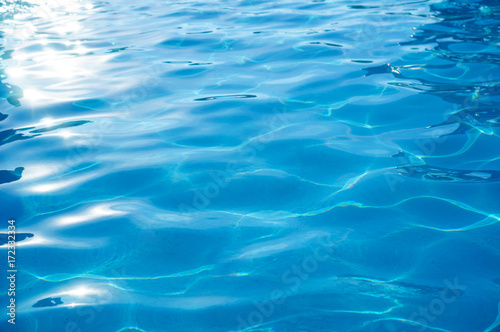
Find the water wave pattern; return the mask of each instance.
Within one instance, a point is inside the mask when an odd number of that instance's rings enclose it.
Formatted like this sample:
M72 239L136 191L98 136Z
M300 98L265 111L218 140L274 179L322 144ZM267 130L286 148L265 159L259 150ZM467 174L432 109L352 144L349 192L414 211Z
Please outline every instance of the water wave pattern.
M191 1L5 0L0 2L0 193L2 229L0 247L7 256L7 220L15 217L17 229L16 329L2 316L1 331L142 331L244 331L251 332L292 331L393 331L500 332L500 204L500 131L500 3L490 0L403 0ZM0 297L5 305L8 286L2 270Z

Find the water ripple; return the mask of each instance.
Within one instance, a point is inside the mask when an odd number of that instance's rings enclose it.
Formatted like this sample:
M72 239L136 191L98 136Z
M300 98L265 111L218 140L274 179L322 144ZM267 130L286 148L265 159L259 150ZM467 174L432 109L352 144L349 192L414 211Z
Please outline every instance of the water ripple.
M500 70L500 5L494 1L390 0L368 1L345 0L180 2L71 0L61 1L8 0L0 8L0 220L16 219L17 245L16 324L21 331L327 331L398 331L429 330L450 332L493 331L498 327L499 206ZM0 236L0 246L8 252L9 235L5 227ZM0 330L10 331L5 319L0 321Z

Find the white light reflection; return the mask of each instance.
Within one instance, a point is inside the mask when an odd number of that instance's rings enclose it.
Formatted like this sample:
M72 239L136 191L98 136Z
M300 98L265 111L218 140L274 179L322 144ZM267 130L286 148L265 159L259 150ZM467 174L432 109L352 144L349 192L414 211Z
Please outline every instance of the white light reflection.
M94 248L106 245L108 240L104 239L98 239L94 238L90 239L71 237L73 238L61 238L56 235L47 233L47 230L37 227L34 228L26 229L25 232L34 234L34 236L26 239L20 242L16 243L16 246L23 247L41 247L62 248L66 249L70 248L75 249L83 249Z
M58 307L66 307L73 308L77 306L88 305L97 305L106 303L110 297L110 291L101 285L91 285L79 284L77 285L68 286L63 289L54 290L49 293L41 294L34 298L29 300L28 303L38 302L41 299L45 298L60 299L61 303ZM41 310L48 309L44 306L37 310Z
M56 225L61 226L67 226L81 223L98 221L99 219L114 216L118 216L126 214L126 212L113 210L110 208L112 204L101 204L89 208L76 214L62 217L56 220Z
M68 139L72 137L79 136L83 136L83 134L72 133L72 132L67 129L66 129L58 132L58 133L46 135L49 136L58 136L63 138L64 139Z
M36 103L39 101L49 100L48 99L41 91L34 89L32 89L28 88L30 89L25 89L23 95L24 95L23 100L27 102L31 105ZM15 77L22 77L22 74L16 73L18 74L14 74L11 72L8 74L11 75Z
M59 295L68 295L78 297L82 297L90 295L100 295L104 292L103 291L98 289L92 288L85 286L81 286L79 287L62 293Z
M82 22L90 15L94 5L84 0L26 0L20 8L12 8L13 15L11 20L4 20L5 32L4 36L6 48L15 50L9 60L5 70L11 84L22 87L24 95L20 102L31 107L81 99L88 92L75 82L94 77L96 59L91 57L80 56L92 52L79 42L88 38Z
M22 177L23 181L29 181L55 175L60 171L61 166L56 164L38 163L33 164L25 165L25 169Z
M47 183L30 187L29 190L30 191L34 193L46 193L56 191L69 186L75 182L70 180L69 180L63 182L63 181L51 183Z
M72 179L64 180L57 179L57 180L51 182L35 185L25 189L29 192L34 193L46 193L53 192L68 188L72 186L80 184L93 178L95 174L86 174L88 175L83 175Z

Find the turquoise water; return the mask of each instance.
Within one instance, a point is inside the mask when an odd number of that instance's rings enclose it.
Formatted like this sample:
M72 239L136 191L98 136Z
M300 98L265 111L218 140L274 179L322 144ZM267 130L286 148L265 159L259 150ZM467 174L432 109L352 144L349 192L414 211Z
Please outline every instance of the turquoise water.
M0 93L0 209L2 257L0 330L33 332L210 331L296 332L303 331L415 331L500 332L499 150L500 96L500 2L487 0L437 1L187 1L8 1L1 4ZM10 217L16 219L16 325L8 323L7 228Z

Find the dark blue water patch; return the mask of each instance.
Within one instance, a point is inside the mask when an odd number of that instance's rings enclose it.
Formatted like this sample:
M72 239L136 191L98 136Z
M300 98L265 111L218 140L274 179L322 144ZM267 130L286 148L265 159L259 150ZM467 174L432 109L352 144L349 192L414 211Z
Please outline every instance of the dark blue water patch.
M189 66L204 66L211 65L214 63L206 62L200 62L198 63L190 63Z
M105 52L108 53L115 53L127 50L128 49L130 48L128 47L122 47L120 48L114 48L110 49L107 51Z
M30 127L15 129L10 129L0 132L0 146L17 141L29 139L34 138L39 136L43 133L48 132L59 129L74 127L86 124L92 122L83 120L81 121L72 121L51 126L39 128L34 127ZM28 136L26 132L30 134L35 134Z
M351 62L358 63L362 64L373 63L373 61L369 60L351 60Z
M50 307L57 306L63 304L64 304L61 299L60 297L53 298L49 297L49 298L42 299L33 304L33 307L37 308L40 307Z
M348 7L352 9L372 9L381 8L378 6L373 6L357 5L349 5Z
M209 31L194 32L188 32L186 33L187 35L192 34L208 34L214 32L211 30L207 30Z
M174 64L189 64L193 63L193 61L185 60L173 60L169 61L164 61L161 63Z
M445 126L451 124L459 124L458 128L449 135L458 134L463 134L473 130L489 131L488 129L495 126L499 126L498 120L500 117L500 108L494 108L498 105L475 105L475 107L465 109L454 114L441 124L432 126L429 128L437 128L441 126Z
M258 96L249 94L245 95L244 94L242 95L228 95L214 96L199 98L193 100L198 101L208 101L212 100L231 99L250 98L255 98Z
M187 38L175 38L166 40L159 44L159 46L176 47L191 47L209 43L214 44L218 43L217 39L199 39L191 37Z
M15 236L15 243L20 242L26 239L31 238L35 235L31 233L16 233ZM12 240L12 237L9 238L9 234L5 233L0 233L0 246L3 245L8 244L9 240Z
M12 171L6 170L0 170L0 184L13 182L21 179L24 168L22 167L18 167Z
M307 44L316 45L323 45L333 47L344 47L343 45L331 43L329 42L324 42L312 41L314 42L310 42Z
M415 166L409 165L399 166L397 168L401 175L429 181L455 182L462 183L466 183L473 182L477 183L486 182L493 182L500 181L500 171L494 170L466 170L450 169L438 167L434 167L429 165L419 165Z
M5 130L0 132L0 145L3 145L17 141L28 139L39 136L41 134L35 135L27 136L22 132L31 129L35 128L33 127L28 127L30 128L15 129L11 129Z

